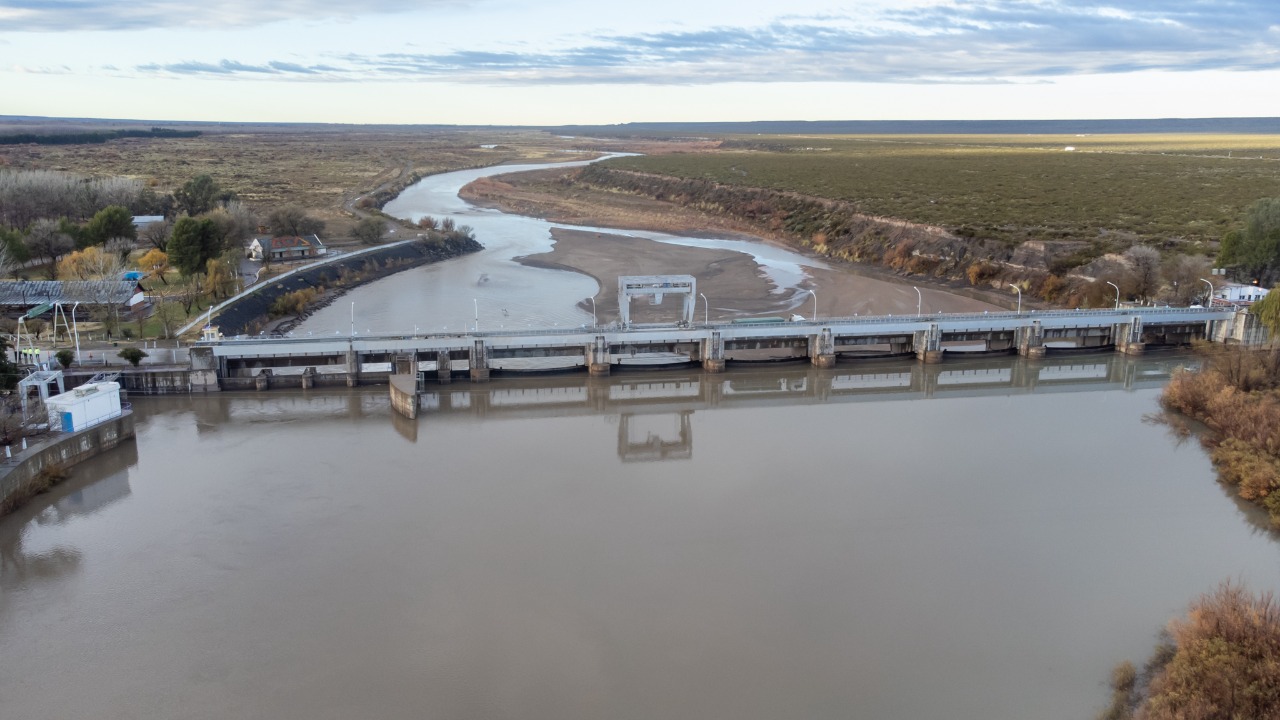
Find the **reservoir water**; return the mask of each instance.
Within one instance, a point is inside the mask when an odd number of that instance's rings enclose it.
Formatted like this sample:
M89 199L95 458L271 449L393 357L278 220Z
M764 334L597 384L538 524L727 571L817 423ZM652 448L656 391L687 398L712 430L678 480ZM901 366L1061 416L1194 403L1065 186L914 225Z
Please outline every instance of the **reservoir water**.
M1016 720L1090 718L1106 696L1103 681L1115 661L1146 657L1161 626L1196 596L1227 577L1278 590L1276 538L1216 483L1203 450L1149 421L1170 357L1131 362L1105 354L1049 364L1028 387L1025 366L956 361L921 379L917 363L734 371L711 379L693 372L630 373L598 381L572 376L454 385L427 396L429 410L412 423L392 414L385 389L137 398L138 442L76 468L70 481L0 522L0 705L6 718L515 718L839 718Z
M1108 354L1029 362L1010 359L845 363L828 371L802 366L754 367L711 377L690 371L630 372L599 380L573 375L430 386L418 421L393 414L385 388L133 398L138 439L74 469L70 480L0 521L0 718L146 718L210 719L482 718L511 720L865 718L896 720L1077 720L1091 717L1106 701L1105 679L1116 661L1145 659L1161 627L1199 594L1232 577L1260 590L1280 590L1280 548L1262 518L1216 484L1204 450L1147 420L1170 369L1188 360L1157 354L1138 360ZM376 331L431 322L464 325L478 293L483 317L508 307L516 322L578 324L588 320L572 305L597 289L588 277L520 267L507 258L546 247L494 212L485 252L354 291L358 319ZM308 323L346 328L348 307L341 302Z

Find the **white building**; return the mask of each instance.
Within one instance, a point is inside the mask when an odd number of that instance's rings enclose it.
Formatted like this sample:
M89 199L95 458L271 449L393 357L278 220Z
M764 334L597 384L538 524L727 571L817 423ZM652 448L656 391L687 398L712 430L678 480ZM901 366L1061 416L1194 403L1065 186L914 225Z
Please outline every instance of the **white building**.
M107 420L121 416L120 385L115 382L86 383L65 393L49 397L47 402L49 429L67 432L75 432Z
M1260 300L1268 294L1269 290L1255 285L1231 284L1215 288L1214 293L1215 301L1238 302L1244 302L1251 303Z

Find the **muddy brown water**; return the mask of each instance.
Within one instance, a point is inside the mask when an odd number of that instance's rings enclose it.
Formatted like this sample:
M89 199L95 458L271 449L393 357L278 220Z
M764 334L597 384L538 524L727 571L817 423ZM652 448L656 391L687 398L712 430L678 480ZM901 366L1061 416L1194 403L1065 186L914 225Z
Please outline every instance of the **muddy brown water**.
M753 368L709 379L688 371L632 373L593 383L579 376L501 380L478 388L459 382L427 397L430 406L415 423L392 417L385 388L134 399L138 440L77 468L71 480L0 523L0 715L6 718L504 718L536 720L690 718L1075 719L1092 717L1107 697L1104 681L1114 662L1145 658L1161 625L1224 578L1241 578L1257 589L1280 589L1277 540L1216 483L1203 450L1148 422L1169 357L1144 360L1120 372L1099 372L1112 355L1055 366L1056 378L1123 377L1131 382L994 387L1017 372L958 360L934 380L935 392L891 391L917 364L881 363L850 381L849 369Z

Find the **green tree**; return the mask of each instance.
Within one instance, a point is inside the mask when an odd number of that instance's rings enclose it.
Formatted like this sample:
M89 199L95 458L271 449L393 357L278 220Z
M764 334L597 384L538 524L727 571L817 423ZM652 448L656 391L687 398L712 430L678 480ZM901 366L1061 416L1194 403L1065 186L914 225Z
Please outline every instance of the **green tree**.
M1273 285L1280 277L1280 198L1266 198L1256 202L1246 210L1244 228L1229 232L1223 239L1219 254L1219 266L1231 268L1236 278L1248 281L1256 280L1263 285Z
M1249 310L1250 313L1257 315L1262 324L1270 331L1272 340L1280 339L1280 292L1273 288L1266 296L1252 305Z
M114 238L127 238L131 240L137 240L137 230L133 223L132 216L127 208L117 205L111 205L97 212L86 225L79 239L79 243L82 247L89 245L101 245Z
M208 218L200 219L185 217L178 220L174 226L172 236L168 244L168 257L171 264L184 276L189 276L202 270L209 259L220 254L219 240L221 235L216 224Z
M235 198L235 193L220 188L210 175L204 174L190 180L174 193L174 200L179 210L184 211L190 216L196 216L207 212L230 200Z
M117 356L129 362L132 366L137 367L140 363L142 359L149 356L146 352L136 347L127 347L120 350L117 354Z
M357 224L353 230L353 236L365 244L376 244L382 237L385 231L385 222L377 217L368 217L363 219Z
M69 348L56 351L55 356L62 368L69 368L74 361L75 357L75 352Z

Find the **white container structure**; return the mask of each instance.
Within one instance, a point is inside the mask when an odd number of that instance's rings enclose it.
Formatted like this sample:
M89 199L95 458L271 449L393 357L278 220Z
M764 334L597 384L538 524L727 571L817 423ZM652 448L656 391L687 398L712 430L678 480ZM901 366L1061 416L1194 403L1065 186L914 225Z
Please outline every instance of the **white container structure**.
M61 394L50 397L46 402L50 429L74 432L94 425L106 420L121 416L122 412L119 389L120 385L116 382L99 382L86 384Z

